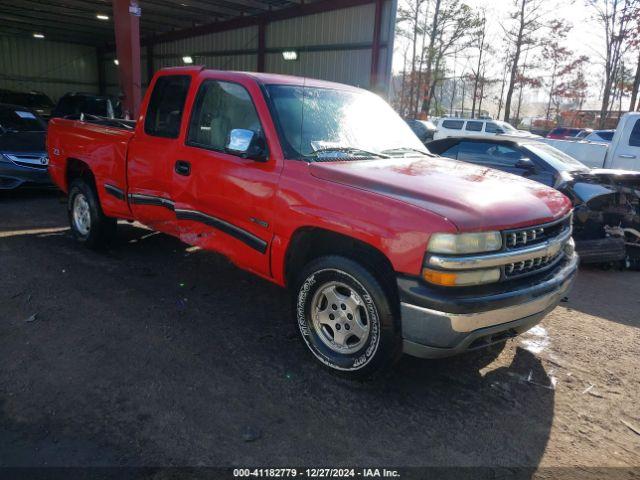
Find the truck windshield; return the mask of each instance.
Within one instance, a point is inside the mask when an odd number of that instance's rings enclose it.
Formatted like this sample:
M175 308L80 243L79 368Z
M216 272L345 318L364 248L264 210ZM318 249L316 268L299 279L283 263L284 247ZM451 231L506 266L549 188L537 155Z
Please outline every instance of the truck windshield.
M426 149L410 128L392 109L389 105L376 95L368 92L353 91L314 87L283 85L271 85L266 88L271 100L286 158L311 160L318 159L371 158L379 158L385 155L421 155Z
M566 171L589 170L587 166L570 156L550 145L539 143L534 144L528 144L523 147L550 164L554 168L558 171Z

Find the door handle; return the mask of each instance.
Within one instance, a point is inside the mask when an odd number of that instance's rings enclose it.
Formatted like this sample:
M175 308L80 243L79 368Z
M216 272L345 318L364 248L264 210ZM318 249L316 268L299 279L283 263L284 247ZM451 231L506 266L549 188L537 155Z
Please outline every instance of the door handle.
M629 159L635 159L636 157L636 155L624 154L620 154L618 155L620 158Z
M189 176L191 171L191 163L183 160L179 160L177 161L176 161L174 169L177 174L184 176Z

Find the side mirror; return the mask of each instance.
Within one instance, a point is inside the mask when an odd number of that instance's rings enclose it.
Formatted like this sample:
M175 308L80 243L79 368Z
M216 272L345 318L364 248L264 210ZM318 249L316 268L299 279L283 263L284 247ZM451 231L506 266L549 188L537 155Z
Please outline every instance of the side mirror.
M535 165L533 161L529 158L520 158L515 165L515 167L521 169L529 171L531 171L535 170Z
M498 135L505 134L506 132L505 130L501 128L497 128L496 130L496 134Z
M230 133L225 150L229 153L240 156L240 157L262 162L267 161L266 148L266 143L263 137L251 130L243 129L233 129Z

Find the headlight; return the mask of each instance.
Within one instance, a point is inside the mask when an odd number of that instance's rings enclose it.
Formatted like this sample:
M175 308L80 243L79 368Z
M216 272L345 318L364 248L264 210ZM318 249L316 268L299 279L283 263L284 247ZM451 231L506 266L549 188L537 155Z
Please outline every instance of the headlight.
M500 268L495 268L478 270L460 271L453 272L449 271L442 271L424 268L422 272L422 276L424 280L430 283L442 286L448 286L452 287L459 286L467 286L484 284L489 283L494 283L500 280L501 273Z
M500 250L502 246L502 237L500 232L480 232L478 233L466 233L460 234L438 233L432 235L428 245L428 252L432 253L447 254L465 254L490 252Z

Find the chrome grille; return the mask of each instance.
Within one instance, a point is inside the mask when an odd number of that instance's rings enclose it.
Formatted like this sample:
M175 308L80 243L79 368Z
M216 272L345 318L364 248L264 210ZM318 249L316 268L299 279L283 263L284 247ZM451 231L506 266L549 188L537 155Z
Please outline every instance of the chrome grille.
M533 258L525 261L515 263L511 263L504 266L505 277L509 278L535 272L541 271L552 266L562 255L562 251L561 251L552 256L545 256Z
M508 250L518 249L537 244L547 240L552 239L560 235L567 230L571 228L572 215L570 214L561 219L549 223L509 230L503 232L504 247Z
M534 228L528 229L508 233L505 237L507 248L515 248L540 242L545 239L545 231L544 227L538 227Z
M36 153L34 154L4 154L4 156L16 165L23 167L36 169L39 170L46 170L48 167L48 163L49 163L47 155L42 153Z

